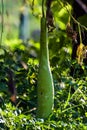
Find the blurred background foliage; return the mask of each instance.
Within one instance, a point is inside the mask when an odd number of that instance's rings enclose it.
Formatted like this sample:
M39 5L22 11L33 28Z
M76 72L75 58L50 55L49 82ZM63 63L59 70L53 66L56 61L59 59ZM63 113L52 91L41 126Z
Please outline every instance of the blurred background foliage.
M52 113L49 118L45 120L36 118L37 98L37 87L38 67L38 63L40 43L39 44L40 34L40 29L41 7L41 0L27 0L27 4L29 8L29 27L30 35L28 41L24 44L21 39L18 38L19 32L19 22L20 9L22 5L22 0L4 0L4 13L3 15L4 19L3 34L1 46L0 51L0 129L5 130L5 129L16 130L14 129L20 130L24 129L29 130L29 129L36 130L69 130L67 129L76 130L86 130L87 128L87 84L87 80L86 75L80 76L76 78L71 77L69 73L70 73L71 59L72 45L71 40L67 37L66 32L66 25L68 21L69 15L67 8L71 13L72 9L72 6L65 3L68 2L72 3L72 1L60 0L54 0L52 7L53 14L54 18L54 23L56 27L53 31L48 34L49 49L50 61L51 68L53 76L55 89L55 107ZM17 92L17 101L16 105L10 102L10 94L8 88L7 81L8 83L7 69L11 69L13 71ZM0 28L2 27L1 16L2 16L0 12ZM0 1L0 10L2 9L1 0ZM85 72L85 68L83 67Z

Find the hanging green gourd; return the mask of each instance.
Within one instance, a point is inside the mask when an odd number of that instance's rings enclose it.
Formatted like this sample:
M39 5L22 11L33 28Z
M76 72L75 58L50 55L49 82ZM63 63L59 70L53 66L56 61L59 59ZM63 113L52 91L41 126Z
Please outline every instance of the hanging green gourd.
M38 81L38 101L37 116L40 118L47 118L52 111L54 104L54 89L53 80L50 68L49 59L48 45L47 38L47 32L46 21L46 17L44 11L44 0L42 0L42 11L41 26L40 42L40 57L39 66Z

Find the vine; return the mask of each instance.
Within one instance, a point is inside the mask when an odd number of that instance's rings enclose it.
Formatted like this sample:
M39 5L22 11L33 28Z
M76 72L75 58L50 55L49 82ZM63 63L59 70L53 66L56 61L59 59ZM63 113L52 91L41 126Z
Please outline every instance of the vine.
M1 11L1 16L2 22L1 31L0 44L0 48L2 43L3 30L3 26L4 20L3 16L4 12L4 4L3 0L1 2L1 8L2 6Z
M79 24L79 26L87 31L87 27L83 26L85 25L80 24L81 23L77 21L79 20L76 20L68 9L68 6L71 5L67 2L62 2L58 0L57 1L57 3L62 7L60 8L65 8L67 12L74 22L75 23L78 25ZM65 5L61 4L64 3L65 3Z

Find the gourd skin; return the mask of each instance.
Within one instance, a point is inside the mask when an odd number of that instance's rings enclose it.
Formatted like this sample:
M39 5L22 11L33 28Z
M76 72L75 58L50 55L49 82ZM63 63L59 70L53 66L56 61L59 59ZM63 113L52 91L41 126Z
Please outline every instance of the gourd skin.
M43 118L47 118L52 111L54 102L54 91L53 80L50 68L49 59L48 47L47 38L46 23L46 18L42 17L41 20L41 29L40 44L40 58L39 67L38 82L38 117Z

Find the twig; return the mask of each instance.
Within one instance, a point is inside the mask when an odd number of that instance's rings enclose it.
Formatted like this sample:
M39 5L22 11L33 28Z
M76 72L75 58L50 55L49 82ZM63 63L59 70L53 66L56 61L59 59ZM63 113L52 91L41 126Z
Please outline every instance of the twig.
M24 114L26 114L34 111L38 109L35 107L33 108L28 111L24 112Z
M87 6L81 1L83 0L75 0L82 8L85 12L86 14L87 12Z
M79 24L79 26L83 28L87 31L87 27L81 24L80 24L81 23L77 21L70 12L67 8L68 7L65 7L67 11L73 20L77 25ZM67 5L69 5L68 2Z
M77 25L79 24L79 26L86 30L87 32L87 27L81 24L80 24L81 23L77 21L70 12L67 7L62 5L63 4L59 1L57 0L57 2L59 2L58 5L60 2L60 5L63 9L64 6L65 8L70 16ZM68 1L67 3L66 1L66 5L69 5Z

